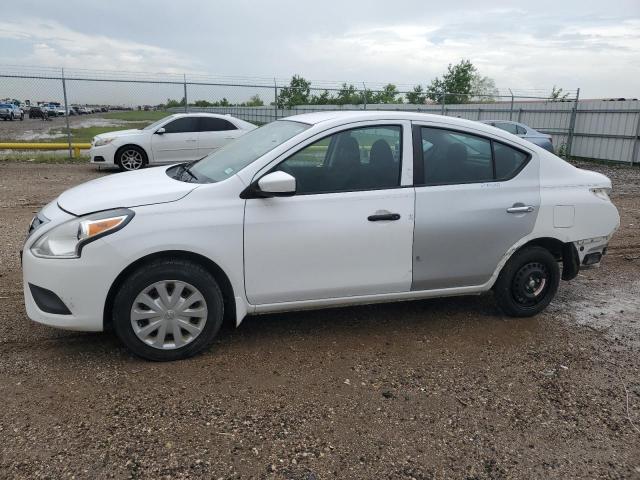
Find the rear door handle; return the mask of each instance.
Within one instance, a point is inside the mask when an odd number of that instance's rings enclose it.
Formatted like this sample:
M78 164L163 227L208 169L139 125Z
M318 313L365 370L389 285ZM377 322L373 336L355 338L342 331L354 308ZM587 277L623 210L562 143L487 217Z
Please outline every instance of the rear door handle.
M529 205L530 206L520 205L515 205L513 206L508 208L505 210L509 213L529 213L534 211L534 207Z
M377 221L395 221L400 219L401 218L400 214L394 213L387 213L385 214L376 214L368 216L368 221L374 222Z

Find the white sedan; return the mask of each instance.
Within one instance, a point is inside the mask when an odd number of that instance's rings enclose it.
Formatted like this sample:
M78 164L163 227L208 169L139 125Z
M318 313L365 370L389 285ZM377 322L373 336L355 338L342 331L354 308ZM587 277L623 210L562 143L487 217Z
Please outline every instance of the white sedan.
M89 153L91 163L102 165L118 166L123 171L137 170L149 165L163 164L197 160L216 150L232 140L256 128L253 124L228 115L195 113L193 114L174 114L157 121L141 129L114 131L98 135L93 138Z
M188 357L210 346L224 319L239 324L248 314L492 292L504 314L518 317L536 315L552 301L561 280L574 278L580 269L599 264L620 221L617 210L608 197L612 182L601 174L579 169L532 143L488 125L444 116L399 112L321 112L284 118L255 130L199 161L100 178L70 189L42 209L33 220L22 253L26 310L32 320L61 328L90 331L113 328L125 345L137 355L154 360L173 360Z

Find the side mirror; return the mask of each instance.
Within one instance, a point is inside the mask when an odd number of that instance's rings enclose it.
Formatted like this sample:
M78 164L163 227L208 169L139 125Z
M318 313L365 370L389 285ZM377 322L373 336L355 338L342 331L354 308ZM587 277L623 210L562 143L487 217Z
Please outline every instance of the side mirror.
M261 194L266 197L275 196L293 196L296 192L296 179L290 174L280 171L276 171L261 177L257 183L259 191L255 193Z
M154 133L161 135L165 133L166 131L164 127L162 127L155 131L157 132Z

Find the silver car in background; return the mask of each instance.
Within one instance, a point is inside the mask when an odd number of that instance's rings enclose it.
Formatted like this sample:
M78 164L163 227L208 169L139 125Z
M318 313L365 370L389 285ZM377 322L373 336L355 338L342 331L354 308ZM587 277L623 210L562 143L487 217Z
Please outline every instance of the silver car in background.
M518 122L502 120L484 120L480 123L488 124L518 136L539 146L552 153L556 153L554 151L551 135L540 132L524 124Z

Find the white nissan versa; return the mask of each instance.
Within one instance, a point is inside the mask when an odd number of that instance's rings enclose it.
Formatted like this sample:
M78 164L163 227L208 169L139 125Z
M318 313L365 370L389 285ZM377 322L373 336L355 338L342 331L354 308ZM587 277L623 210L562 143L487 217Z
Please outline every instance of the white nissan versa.
M124 171L138 170L146 166L189 161L200 159L249 131L254 130L256 126L243 120L227 115L200 113L185 114L170 115L143 128L108 132L93 138L89 154L91 163L102 165L117 166Z
M284 118L252 131L199 161L104 177L70 189L42 209L32 221L23 251L24 293L28 317L38 322L66 329L97 331L112 327L130 351L150 360L173 360L187 357L210 346L225 317L238 324L249 314L331 306L493 292L499 306L508 316L531 316L546 308L556 293L560 279L572 279L580 268L599 264L620 217L608 197L612 182L601 174L578 169L532 143L490 126L450 117L400 112L321 112Z

